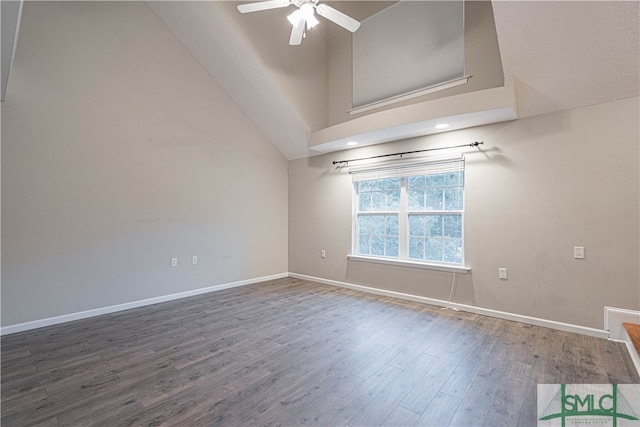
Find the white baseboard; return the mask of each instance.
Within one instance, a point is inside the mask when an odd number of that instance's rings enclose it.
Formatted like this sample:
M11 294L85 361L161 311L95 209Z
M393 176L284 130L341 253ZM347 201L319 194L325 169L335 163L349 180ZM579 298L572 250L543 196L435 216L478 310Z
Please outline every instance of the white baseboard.
M604 328L609 331L611 339L624 341L628 340L628 337L622 323L625 322L640 324L640 311L604 306Z
M634 365L639 375L640 375L640 356L636 351L622 323L625 322L640 324L640 311L604 306L604 321L605 329L609 331L611 341L623 342L626 346Z
M374 288L337 281L325 279L294 273L289 273L290 278L291 277L357 290L373 294L392 297L407 300L438 306L461 311L493 317L528 324L545 327L558 330L607 339L609 335L607 331L598 329L528 316L485 308L481 307L449 302L442 300L391 291Z
M288 277L288 272L279 274L250 279L212 286L156 297L115 305L74 313L58 316L2 327L0 329L0 336L44 327L77 320L93 317L140 307L198 295L221 290L272 280Z
M102 315L178 299L251 284L288 277L292 277L361 291L374 294L418 302L483 315L570 332L602 338L609 338L608 331L512 313L425 297L374 288L294 273L283 273L274 275L228 283L136 301L84 311L7 326L0 328L0 336ZM611 317L609 317L609 327L611 324ZM607 325L607 317L605 317L605 325Z

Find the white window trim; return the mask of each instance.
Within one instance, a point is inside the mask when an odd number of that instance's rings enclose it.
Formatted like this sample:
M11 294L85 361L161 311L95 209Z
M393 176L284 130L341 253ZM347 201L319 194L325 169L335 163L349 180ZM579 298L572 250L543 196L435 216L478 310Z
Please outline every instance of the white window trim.
M466 248L464 228L464 210L458 211L442 211L442 213L463 213L463 264L452 264L436 263L429 261L417 261L409 259L406 254L407 253L406 224L400 221L399 237L406 236L399 239L399 255L405 258L395 258L380 256L377 257L373 256L359 255L357 252L357 217L358 213L357 204L357 195L355 185L352 185L352 222L351 253L347 257L348 260L354 261L415 268L459 273L466 274L470 272L472 268L466 266ZM400 169L404 166L409 168L417 165L430 164L460 160L464 162L464 156L462 155L453 158L444 158L430 161L406 162L393 162L393 164L386 163L377 167L370 165L360 168L353 168L349 173L371 172ZM403 184L401 194L401 204L406 202L407 192ZM433 212L429 210L428 214L438 214L439 211ZM405 216L415 212L406 211ZM374 212L377 214L383 214L388 213L387 212ZM466 200L466 190L462 195ZM394 214L397 212L388 212L390 214Z
M452 272L463 274L471 273L471 268L466 266L454 265L438 264L396 259L394 258L386 258L370 257L359 255L354 255L350 254L346 258L351 261L366 262L386 265L406 267L439 271Z

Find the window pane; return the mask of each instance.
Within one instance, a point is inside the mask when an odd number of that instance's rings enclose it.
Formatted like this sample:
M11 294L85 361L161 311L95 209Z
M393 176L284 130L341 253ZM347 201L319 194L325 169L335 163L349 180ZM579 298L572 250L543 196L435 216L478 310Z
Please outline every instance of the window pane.
M396 237L387 237L386 242L385 250L386 256L397 257L398 257L399 253L399 239Z
M423 176L411 176L413 177L408 177L408 188L412 189L419 188L421 189L425 187L425 177Z
M446 186L457 186L461 185L461 176L460 172L450 172L452 173L448 173L445 175L444 184Z
M358 191L360 192L364 192L371 191L371 181L360 181L358 184Z
M425 220L425 215L409 215L409 236L424 236Z
M444 218L444 236L454 238L462 238L462 215L445 215Z
M409 201L409 210L418 211L424 210L425 208L424 198L425 194L423 189L408 189Z
M425 248L425 259L435 261L442 261L442 255L443 247L442 240L440 239L427 238Z
M426 235L432 237L441 237L443 234L442 220L442 216L438 215L427 215L426 218Z
M368 215L358 215L358 233L361 234L370 234L370 216Z
M370 254L370 236L366 235L362 235L358 236L358 253L361 254L366 255Z
M384 222L384 216L380 215L372 215L371 218L371 234L376 235L384 235L384 229L385 231Z
M371 210L371 193L360 193L359 195L358 206L358 210L361 211L367 211Z
M393 190L387 191L386 196L386 210L391 211L396 211L400 210L400 191L398 188L397 190Z
M395 189L399 190L401 185L401 179L399 178L391 178L386 180L386 189L388 190Z
M446 188L444 192L445 200L445 210L462 210L463 206L463 193L461 187L453 187L449 188Z
M386 207L385 194L384 192L373 192L372 194L371 192L372 201L372 205L371 210L374 211L384 211Z
M411 237L409 243L409 258L418 259L424 259L424 239L422 238Z
M399 220L397 215L387 215L386 218L386 235L389 236L398 236L399 232Z
M442 210L443 206L443 188L436 188L434 189L428 189L427 191L426 210Z
M430 174L432 175L427 175L426 180L426 187L440 187L444 186L444 174Z
M374 191L383 191L385 186L385 180L374 180L369 182L371 182L371 190Z
M385 240L384 236L375 236L375 235L371 237L371 255L385 256L384 255L384 240Z
M462 239L446 239L444 243L444 261L452 263L462 263Z

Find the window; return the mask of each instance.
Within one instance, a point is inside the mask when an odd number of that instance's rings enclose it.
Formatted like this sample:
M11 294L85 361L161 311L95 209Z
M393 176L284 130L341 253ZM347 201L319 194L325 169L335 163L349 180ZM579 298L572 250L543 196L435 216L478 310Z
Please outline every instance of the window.
M464 265L464 240L463 236L464 210L464 160L457 160L392 168L353 172L354 190L353 253L360 256L403 260L428 264L440 264L460 266Z

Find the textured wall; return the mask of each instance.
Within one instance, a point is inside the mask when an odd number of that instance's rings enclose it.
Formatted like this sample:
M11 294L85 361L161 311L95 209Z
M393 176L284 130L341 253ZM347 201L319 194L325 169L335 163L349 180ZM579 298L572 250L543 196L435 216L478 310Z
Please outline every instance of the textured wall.
M451 273L346 260L351 247L351 179L346 170L337 170L330 161L485 140L484 151L466 154L465 227L467 264L472 270L469 274L457 276L456 302L590 327L603 329L603 305L640 310L639 249L639 114L638 97L620 101L454 132L341 152L290 162L289 201L289 271L296 273L444 300L448 298L453 277ZM586 247L586 260L573 260L573 246ZM509 279L498 280L498 267L508 267ZM320 249L328 251L325 260L320 257Z
M287 271L287 162L143 2L25 2L21 29L9 91L2 107L2 326L9 325ZM170 258L179 257L178 268L170 268ZM200 257L197 265L190 264L192 254Z

